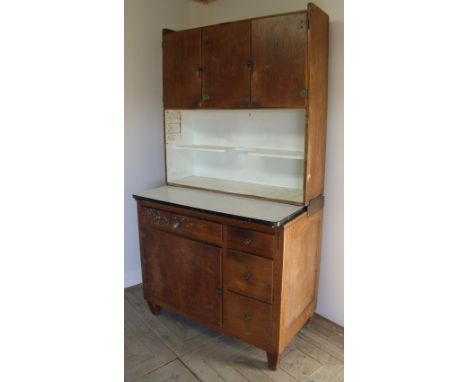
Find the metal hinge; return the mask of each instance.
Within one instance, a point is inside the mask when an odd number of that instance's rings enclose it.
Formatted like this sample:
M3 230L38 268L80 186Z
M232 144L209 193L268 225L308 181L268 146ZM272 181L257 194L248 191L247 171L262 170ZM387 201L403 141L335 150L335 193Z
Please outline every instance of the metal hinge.
M305 20L301 20L300 24L300 28L303 29L309 29L309 20L307 17Z
M253 63L252 59L250 57L247 62L247 67L249 71L252 71Z
M216 289L216 293L219 297L220 296L223 294L223 288L221 287Z
M305 98L309 97L308 96L308 90L306 89L302 89L299 93L300 97Z

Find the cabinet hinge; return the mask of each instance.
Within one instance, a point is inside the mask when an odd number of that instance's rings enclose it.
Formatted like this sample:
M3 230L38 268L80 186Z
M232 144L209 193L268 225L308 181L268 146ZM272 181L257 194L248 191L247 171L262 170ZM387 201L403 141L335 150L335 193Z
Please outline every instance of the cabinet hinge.
M164 48L165 46L164 41L162 41L161 44L161 48Z
M217 288L216 293L219 297L220 296L223 294L223 288L221 287L219 288Z
M205 34L202 35L202 40L203 42L207 42L208 40L208 36Z
M308 96L308 90L306 89L302 89L299 93L300 97L305 98L309 97Z
M206 101L210 99L209 95L205 94L203 94L202 97L203 101Z
M309 20L307 17L305 20L301 20L300 24L300 28L303 29L309 29Z

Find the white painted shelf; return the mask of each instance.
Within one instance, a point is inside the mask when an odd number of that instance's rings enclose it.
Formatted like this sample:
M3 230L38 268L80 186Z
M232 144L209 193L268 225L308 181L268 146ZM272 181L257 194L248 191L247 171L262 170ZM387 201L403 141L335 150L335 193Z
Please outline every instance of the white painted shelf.
M304 151L285 150L262 148L253 148L243 147L227 146L205 145L173 145L172 148L179 150L193 150L198 151L217 152L221 152L234 151L243 152L251 156L267 157L276 158L291 159L304 160Z
M183 178L171 180L171 184L225 192L266 198L293 203L297 203L301 204L303 201L303 189L272 186L248 182L235 181L229 180L194 176L190 176Z

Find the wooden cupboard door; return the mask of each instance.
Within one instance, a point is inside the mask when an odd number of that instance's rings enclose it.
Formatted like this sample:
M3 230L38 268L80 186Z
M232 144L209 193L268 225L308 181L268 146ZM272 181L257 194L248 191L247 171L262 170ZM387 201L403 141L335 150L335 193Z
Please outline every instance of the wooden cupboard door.
M196 108L200 106L201 94L201 29L190 30L177 32L165 32L163 35L163 92L164 106L167 108Z
M204 323L221 326L221 249L215 246L195 241L158 230L146 229L142 234L142 258L144 278L144 286L145 294L149 294L162 304L171 307L178 312L183 313Z
M248 107L250 103L250 21L242 21L203 28L202 44L203 80L202 88L203 106L209 108Z
M305 107L307 94L306 74L307 13L299 13L263 18L252 20L252 54L253 64L251 102L253 107L283 107L288 108Z

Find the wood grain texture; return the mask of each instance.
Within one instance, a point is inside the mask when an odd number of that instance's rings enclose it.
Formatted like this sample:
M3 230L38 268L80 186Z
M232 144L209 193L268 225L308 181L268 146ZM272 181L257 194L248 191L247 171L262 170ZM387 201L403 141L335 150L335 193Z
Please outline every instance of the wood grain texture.
M226 108L249 107L250 103L250 73L248 65L250 57L250 21L243 21L202 28L202 52L203 72L202 91L203 97L202 106L206 108Z
M201 29L194 29L190 30L175 32L163 32L163 99L165 108L196 108L200 106L201 96L201 75L200 71L201 63Z
M253 63L252 78L251 103L253 107L280 107L289 108L306 106L306 97L301 95L301 91L306 90L307 29L306 24L307 16L306 12L296 14L268 17L252 20L252 55Z
M224 259L223 270L223 276L225 289L269 303L273 302L272 301L273 265L273 261L257 256L234 251L228 250Z
M307 111L306 148L305 147L306 157L305 174L304 178L305 186L305 200L308 201L323 193L324 183L326 130L327 118L328 88L328 51L329 29L329 17L315 5L309 3L308 8L309 25L307 45L308 45L308 87L309 89Z
M145 234L141 249L142 255L142 266L144 278L144 290L151 303L161 306L169 306L198 318L201 322L216 325L221 325L221 296L217 293L221 286L221 249L217 247L170 234L159 230L140 228L141 232Z
M281 311L281 339L279 348L284 349L294 336L302 327L312 315L317 295L316 282L320 256L321 227L323 215L323 208L321 208L308 217L306 213L284 226L283 273Z
M271 305L242 296L231 292L227 291L224 293L223 306L223 326L224 332L231 336L245 341L268 351L275 351L272 341L272 330L273 326L272 319L272 309Z
M215 333L192 322L163 310L157 318L151 314L143 297L142 288L140 285L125 290L125 381L131 382L176 380L189 381L193 378L198 381L209 382L227 381L308 382L314 381L331 382L343 381L343 349L333 344L339 339L343 340L343 328L317 315L312 316L310 325L302 329L286 349L275 371L268 369L265 360L265 352L246 343L226 336L214 335ZM136 325L139 330L137 334L127 326L128 321ZM171 355L163 360L169 346L178 356ZM149 360L156 355L155 361Z
M274 258L275 248L275 239L273 235L270 235L260 232L229 226L227 229L227 246L232 249L255 254L270 258Z
M220 245L222 241L222 228L221 224L180 214L170 213L170 212L155 208L149 203L143 202L139 204L139 223L142 227L146 226L162 230L168 232L184 236L209 243Z

